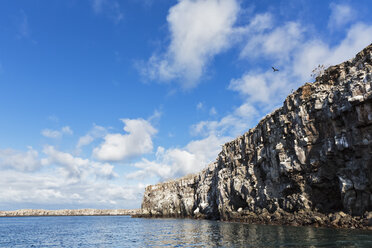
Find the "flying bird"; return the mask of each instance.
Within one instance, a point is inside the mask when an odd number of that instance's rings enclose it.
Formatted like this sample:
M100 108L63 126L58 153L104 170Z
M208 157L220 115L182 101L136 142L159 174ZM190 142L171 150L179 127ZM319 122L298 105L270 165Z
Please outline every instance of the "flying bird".
M279 71L279 70L273 67L272 66L273 72Z

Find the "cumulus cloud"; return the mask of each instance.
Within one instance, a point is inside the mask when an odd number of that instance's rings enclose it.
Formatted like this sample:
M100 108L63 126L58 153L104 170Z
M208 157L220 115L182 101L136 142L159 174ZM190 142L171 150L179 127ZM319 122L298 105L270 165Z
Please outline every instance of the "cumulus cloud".
M104 142L98 147L94 148L93 155L97 158L101 160L108 161L120 161L128 159L133 157L151 152L153 148L152 138L158 131L153 127L149 121L141 119L122 119L125 126L124 127L125 134L116 133L112 134L107 134L104 138Z
M331 14L328 23L328 27L332 29L339 28L351 22L355 17L355 12L351 7L351 6L344 4L340 4L332 3L330 4Z
M167 18L168 25L170 33L170 43L165 54L155 54L149 59L147 67L142 72L152 80L158 79L162 81L167 81L175 79L179 80L183 88L191 88L196 86L205 69L206 65L214 56L230 46L231 46L231 35L233 32L233 27L240 9L238 2L235 0L180 0L177 4L170 9Z
M88 207L95 208L137 208L140 204L144 188L143 184L127 185L119 185L106 181L101 181L85 179L80 181L72 181L66 180L64 176L57 170L52 173L39 173L33 174L15 171L6 171L1 171L0 178L0 186L3 190L0 191L0 206L16 206L29 207L30 202L34 206L41 208L52 208L59 206L70 208Z
M249 26L253 26L250 30L250 34L251 36L241 53L241 57L257 57L263 55L272 58L283 60L287 60L291 52L299 45L303 38L303 33L304 31L300 24L295 22L289 22L284 25L277 27L274 29L270 29L268 23L265 27L264 24L255 24ZM252 22L254 23L257 22L255 17ZM253 34L253 36L251 32L259 32ZM253 27L259 25L259 27Z
M72 129L68 126L64 126L66 127L62 127L61 132L65 134L69 134L72 135L73 133Z
M43 207L52 206L53 209L56 206L71 207L75 208L80 206L85 207L110 208L137 207L140 203L145 185L139 183L126 185L122 183L119 185L113 182L118 176L114 171L114 166L108 163L103 163L74 156L68 153L59 151L54 146L46 146L43 151L44 157L39 159L39 153L30 146L27 152L21 152L10 149L0 150L0 186L3 190L0 191L0 205L5 207L14 206L26 207L35 206Z
M72 129L68 126L64 126L59 130L45 129L41 131L41 134L46 137L49 138L60 138L64 135L66 134L68 135L72 135L73 133Z
M144 158L138 162L131 165L140 169L125 176L130 179L139 179L152 176L157 178L162 181L163 180L179 177L188 174L200 171L207 166L207 164L215 160L220 150L220 146L226 142L230 137L218 137L214 135L211 135L203 139L192 141L183 148L172 148L166 149L162 147L158 147L156 154L156 159L152 161Z
M42 160L43 164L55 165L60 166L60 171L68 178L75 179L79 179L90 176L92 174L99 178L103 178L110 179L118 176L113 170L114 167L108 163L103 163L92 161L88 159L84 159L79 157L75 157L68 153L59 151L52 146L46 146L43 151L48 157Z
M272 99L281 98L280 100L284 100L283 98L287 95L290 89L296 86L296 84L287 79L292 77L285 72L275 72L275 75L271 69L263 73L248 72L244 74L241 78L236 79L232 79L229 85L228 89L232 90L237 92L244 97L248 97L247 101L250 104L262 103L269 107L273 107L278 103Z
M244 103L236 108L231 113L224 116L218 120L208 121L210 120L201 121L191 126L191 132L194 136L199 135L205 137L211 136L222 137L233 137L240 134L245 131L253 125L255 121L259 114L255 107L252 104Z
M28 149L26 152L13 150L14 149L8 149L0 150L0 168L2 169L6 168L11 169L22 171L33 171L37 170L42 167L42 164L39 158L39 156L38 152L31 147L28 147Z

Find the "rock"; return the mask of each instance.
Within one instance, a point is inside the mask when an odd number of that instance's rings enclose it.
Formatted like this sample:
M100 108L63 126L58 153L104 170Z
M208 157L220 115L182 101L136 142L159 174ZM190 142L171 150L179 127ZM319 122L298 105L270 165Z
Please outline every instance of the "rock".
M240 218L245 221L269 223L275 221L280 224L301 224L306 225L313 221L315 225L328 226L365 226L365 219L352 219L351 216L361 216L367 211L372 212L372 56L372 43L353 59L329 68L313 83L307 83L288 96L281 107L263 118L258 125L234 140L223 145L217 159L201 172L178 179L146 187L141 209L144 216L195 217L201 213L205 218L227 220ZM255 213L256 217L246 212ZM328 213L334 213L329 218Z
M273 216L275 220L280 220L281 218L281 214L277 211L273 213Z
M338 214L343 218L347 216L344 212L340 211Z
M372 227L372 212L366 212L365 215L366 225Z

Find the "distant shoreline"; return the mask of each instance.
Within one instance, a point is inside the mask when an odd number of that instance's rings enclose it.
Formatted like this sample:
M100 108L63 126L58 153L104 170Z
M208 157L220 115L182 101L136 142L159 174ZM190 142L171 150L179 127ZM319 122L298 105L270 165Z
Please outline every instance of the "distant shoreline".
M8 211L0 211L0 217L27 217L50 216L126 216L124 215L130 216L135 215L139 213L140 209L69 209L55 210L33 209L18 209L20 210Z

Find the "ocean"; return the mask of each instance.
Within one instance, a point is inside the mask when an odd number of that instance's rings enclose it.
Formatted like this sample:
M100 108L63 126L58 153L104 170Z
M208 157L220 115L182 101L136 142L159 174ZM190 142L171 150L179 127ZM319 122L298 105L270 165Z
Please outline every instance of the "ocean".
M372 231L300 227L258 225L251 225L240 223L232 223L216 221L183 219L152 219L132 218L128 216L63 216L59 217L0 217L0 247L125 247L372 247Z

